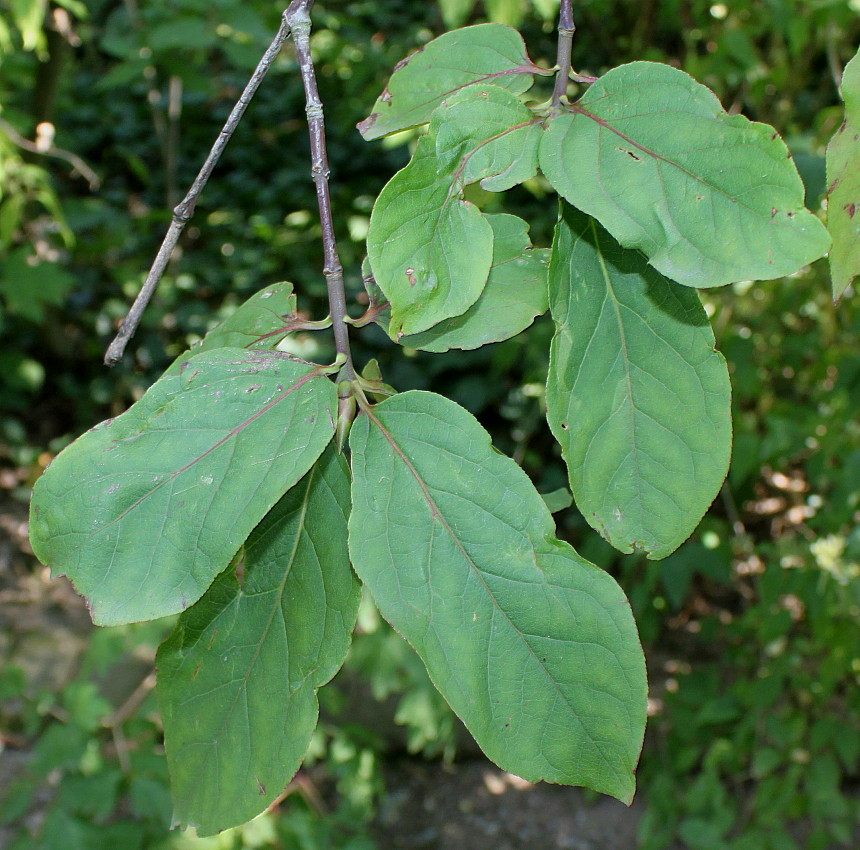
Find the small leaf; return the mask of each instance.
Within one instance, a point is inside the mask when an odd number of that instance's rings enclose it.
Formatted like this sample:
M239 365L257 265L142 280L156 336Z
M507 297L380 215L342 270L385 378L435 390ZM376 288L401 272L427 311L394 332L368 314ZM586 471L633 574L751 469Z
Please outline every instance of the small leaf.
M524 5L523 0L485 0L487 15L491 21L509 25L513 27L519 27L524 19Z
M94 623L111 625L151 619L182 611L201 597L216 575L223 571L247 536L278 500L308 470L334 435L335 386L315 368L279 353L225 348L199 354L183 364L180 374L163 376L125 413L90 430L64 450L35 485L31 506L31 541L36 557L52 568L53 575L66 574L88 600Z
M305 755L319 713L316 691L336 673L345 658L357 612L360 591L347 557L347 517L349 512L350 478L345 459L330 446L302 480L286 493L249 537L244 549L241 580L232 568L218 577L201 599L183 615L157 655L158 689L177 824L197 827L198 834L207 835L244 823L259 814L283 791Z
M550 512L554 514L569 507L573 504L573 500L572 495L566 487L562 487L550 492L540 494Z
M495 86L469 86L442 102L432 115L429 132L434 138L439 174L450 174L455 185L480 182L481 187L489 191L503 191L529 179L537 173L538 149L542 134L541 121L510 92Z
M367 322L373 321L387 332L391 319L391 310L389 302L377 283L370 266L369 258L365 257L361 265L362 281L369 300L367 313L370 317Z
M557 326L551 349L547 393L547 417L568 466L573 494L582 515L614 546L624 552L643 549L654 559L666 557L690 535L718 492L727 472L731 450L730 384L725 360L714 348L714 337L697 293L671 283L648 266L638 252L622 249L594 220L562 202L562 216L557 227L550 270L550 307Z
M418 334L402 337L399 341L403 346L441 353L452 348L473 349L489 343L505 340L521 332L547 309L547 270L550 250L532 248L528 236L528 224L515 216L503 214L485 216L494 232L493 261L486 284L478 300L463 314L443 321L428 330Z
M357 126L365 140L373 140L397 131L427 123L433 111L442 100L466 86L475 83L498 86L518 95L531 87L534 74L549 73L533 65L528 57L522 37L516 30L501 24L488 23L449 32L433 40L397 65L386 89L378 99L371 114Z
M640 249L661 273L687 286L707 288L747 279L771 279L790 274L826 253L830 240L821 222L803 207L804 189L785 144L771 127L725 112L714 94L680 70L652 62L634 62L611 70L591 86L584 97L550 123L540 147L540 167L557 191L573 205L596 218L625 247Z
M367 239L368 255L376 282L390 302L392 315L388 333L395 339L402 335L422 331L445 319L465 312L478 298L487 279L491 263L493 238L492 229L477 207L452 192L452 181L438 177L433 138L423 136L409 164L386 184L374 205Z
M298 320L296 299L290 282L279 282L271 285L257 292L237 308L235 312L208 333L198 345L178 357L167 371L177 374L182 363L203 351L224 347L273 350L291 331Z
M449 29L453 29L462 26L471 13L475 5L476 0L439 0L439 6L445 26Z
M555 539L551 514L525 474L513 461L494 450L487 433L471 415L451 401L431 393L411 391L390 398L355 420L350 438L353 462L353 510L349 525L350 554L356 570L371 591L382 615L416 648L437 687L491 759L525 779L586 785L629 802L634 792L634 769L642 743L646 710L645 664L629 605L613 578L578 556L570 546Z
M827 224L834 243L829 254L834 299L838 299L860 272L860 50L845 67L841 85L841 90L845 106L845 120L828 145L826 155L827 182L828 186Z

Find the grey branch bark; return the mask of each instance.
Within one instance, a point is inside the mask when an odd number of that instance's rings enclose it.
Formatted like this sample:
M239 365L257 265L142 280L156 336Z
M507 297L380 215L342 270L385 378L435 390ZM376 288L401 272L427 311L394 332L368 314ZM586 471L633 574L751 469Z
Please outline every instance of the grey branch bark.
M285 13L280 27L274 39L264 54L244 90L236 103L185 198L175 207L171 224L142 287L120 328L107 350L104 361L109 366L116 364L122 357L129 341L135 332L142 316L168 264L171 255L186 224L193 216L197 201L230 138L241 120L253 96L259 87L290 33L290 28Z
M306 96L306 109L310 138L312 161L311 173L316 189L321 225L324 254L324 275L326 279L330 312L337 353L346 357L339 379L351 381L356 377L352 361L348 335L347 314L342 267L338 255L332 215L329 185L329 168L326 148L323 105L319 97L314 68L310 52L310 33L311 27L310 10L314 0L293 0L283 17L291 29L299 61L301 74Z

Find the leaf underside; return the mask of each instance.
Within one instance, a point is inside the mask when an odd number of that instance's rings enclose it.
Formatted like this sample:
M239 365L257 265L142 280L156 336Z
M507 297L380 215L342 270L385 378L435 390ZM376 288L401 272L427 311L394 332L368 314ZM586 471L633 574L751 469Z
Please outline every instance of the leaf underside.
M276 352L223 348L201 353L183 364L180 374L163 375L129 411L90 430L63 451L36 484L31 505L31 539L35 555L57 575L66 574L87 599L95 624L110 625L153 619L181 611L198 600L216 576L225 569L244 540L288 488L304 475L333 436L336 399L335 385L313 367Z
M860 51L846 66L842 79L841 90L845 106L845 120L828 145L826 155L826 163L828 190L827 225L834 242L829 254L834 300L840 296L860 272Z
M540 167L560 195L579 209L595 217L623 246L640 249L661 273L687 286L707 288L742 280L772 279L790 274L826 253L830 240L821 222L804 208L804 188L785 145L771 127L725 112L714 94L680 70L653 62L635 62L613 69L599 79L576 104L550 122L540 146Z
M697 293L667 280L647 264L639 252L621 248L596 221L563 202L550 265L550 306L557 329L551 347L547 389L547 416L552 431L562 447L576 504L590 524L623 553L640 549L656 560L669 555L690 535L717 494L727 472L731 450L730 382L725 360L714 348L714 337Z
M194 356L208 350L224 347L273 350L282 339L292 331L297 320L297 302L290 282L279 282L266 287L253 295L238 307L234 313L210 331L198 345L178 357L168 369L168 373L177 373L184 362Z
M248 821L266 808L282 791L303 760L318 717L317 689L329 680L343 663L357 614L359 587L347 557L347 521L350 497L350 475L345 459L330 444L316 464L275 506L251 534L243 550L241 583L234 568L220 575L201 599L180 617L175 629L158 652L158 689L177 825L196 827L199 835L208 835Z
M436 685L491 760L526 779L585 785L629 802L636 786L633 773L642 743L646 704L645 666L632 614L622 591L610 576L578 556L570 546L555 539L551 514L522 469L491 447L489 435L467 411L435 394L412 391L389 398L355 421L350 438L353 462L353 512L350 519L350 553L356 571L372 593L381 612L418 652Z
M532 86L533 74L542 72L528 58L523 38L516 30L500 24L488 23L459 29L436 38L401 62L395 69L387 88L377 100L370 115L357 125L365 140L373 140L397 131L427 123L433 111L442 100L468 85L479 84L499 86L515 94L523 93Z

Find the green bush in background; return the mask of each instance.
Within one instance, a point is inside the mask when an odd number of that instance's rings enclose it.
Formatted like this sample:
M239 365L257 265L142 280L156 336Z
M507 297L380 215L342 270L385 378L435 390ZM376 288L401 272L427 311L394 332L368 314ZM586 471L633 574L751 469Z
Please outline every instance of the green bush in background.
M280 6L259 0L152 0L147 2L0 0L0 466L15 473L7 495L23 498L46 461L78 431L127 407L171 360L255 290L282 278L299 282L300 306L315 317L326 313L313 185L308 178L303 96L293 57L285 51L230 145L124 362L110 373L100 364L103 350L144 276L171 214L278 22ZM649 659L654 713L639 776L647 811L640 825L641 847L706 849L852 847L859 827L856 782L860 774L860 430L860 314L850 294L833 306L824 261L795 277L751 288L738 284L705 302L733 374L735 446L729 481L693 540L659 563L613 553L572 510L561 515L561 530L584 556L614 571L632 600ZM94 632L77 670L60 688L44 688L9 643L0 678L0 725L32 755L4 790L0 813L13 847L214 847L363 848L372 846L362 826L382 794L380 765L390 741L370 723L352 724L348 698L362 681L364 700L392 700L410 752L453 756L455 723L412 653L366 603L342 681L323 702L325 721L313 743L312 774L337 789L338 806L323 815L301 776L280 813L206 841L169 832L170 808L157 712L147 682L155 647L171 624L161 623ZM807 205L816 211L825 190L823 146L843 119L835 79L860 42L860 5L853 0L743 0L739 2L582 0L576 4L575 68L591 74L633 58L673 62L716 91L725 105L772 124L787 138L807 187ZM406 159L404 147L365 146L351 129L367 112L388 70L404 53L449 27L489 18L522 27L536 62L553 65L555 0L441 0L437 6L390 0L319 1L313 43L327 117L335 212L354 315L360 311L360 266L372 199ZM552 324L545 318L514 340L472 352L399 358L381 333L357 358L377 357L397 387L440 389L473 411L545 492L565 485L565 471L541 425L545 348ZM514 197L537 245L548 245L554 220L535 180ZM132 668L140 675L127 692L107 687L116 670ZM80 157L101 178L98 189L55 149ZM325 358L316 339L306 336L307 356ZM484 210L502 212L499 199L482 193Z

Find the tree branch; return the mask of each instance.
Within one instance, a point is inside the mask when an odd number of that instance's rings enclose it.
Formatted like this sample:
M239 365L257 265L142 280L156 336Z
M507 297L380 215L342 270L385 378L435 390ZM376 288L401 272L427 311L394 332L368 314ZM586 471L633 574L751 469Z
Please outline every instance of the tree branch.
M291 32L285 13L282 23L274 39L264 54L244 90L236 103L185 198L174 209L172 222L153 263L144 284L105 355L104 362L111 367L120 360L129 341L135 332L145 309L154 292L156 287L166 268L171 255L186 224L193 216L197 201L230 138L238 125L252 98Z
M572 8L572 0L561 0L558 29L557 63L558 69L556 75L554 89L552 97L552 106L556 109L560 107L562 96L566 94L571 68L571 61L572 43L575 30Z
M0 118L0 129L14 145L28 152L61 159L69 163L78 174L88 181L91 190L97 190L100 184L100 179L98 175L82 158L71 152L55 146L51 142L46 145L30 141L17 132L15 128L4 119ZM41 126L51 127L52 125L46 124Z
M284 15L284 19L291 29L299 61L301 74L306 96L306 108L311 146L312 166L311 171L316 190L321 224L324 255L324 275L326 279L330 311L337 353L346 357L339 380L352 381L356 377L352 361L348 335L346 302L342 266L338 256L332 216L329 186L329 168L326 149L323 106L318 93L314 68L310 52L311 8L315 0L293 0Z

